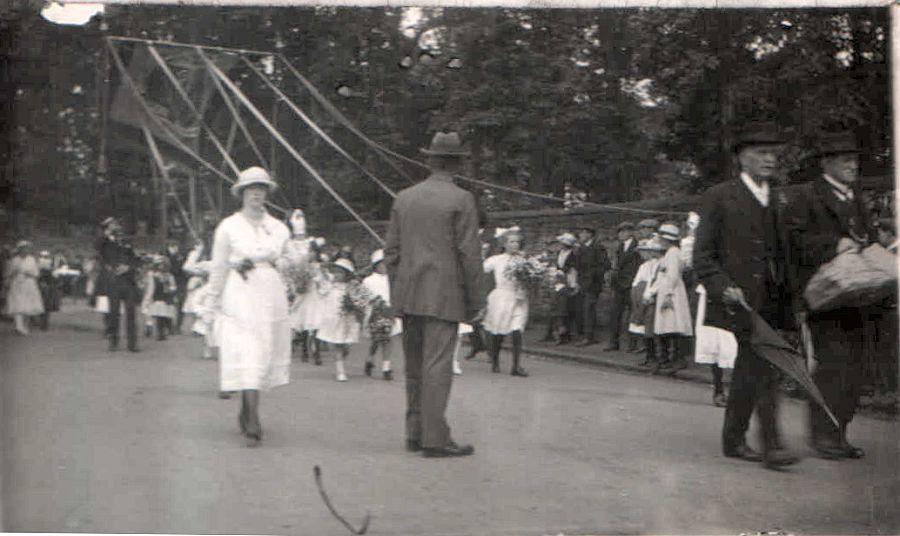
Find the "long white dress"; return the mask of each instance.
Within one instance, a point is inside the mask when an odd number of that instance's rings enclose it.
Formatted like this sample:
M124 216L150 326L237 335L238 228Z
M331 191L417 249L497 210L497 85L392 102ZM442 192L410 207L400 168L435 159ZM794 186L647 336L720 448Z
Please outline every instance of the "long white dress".
M485 273L493 273L495 281L495 288L488 294L486 311L483 324L485 331L497 335L506 335L516 331L524 331L529 315L529 307L527 291L520 286L515 280L506 275L506 270L512 258L509 254L501 254L487 258L484 262Z
M188 314L199 314L201 307L201 300L206 282L210 266L209 262L201 260L202 248L196 248L190 252L182 268L190 277L187 283L187 292L184 303L182 306L182 312Z
M37 281L39 270L37 262L33 256L29 255L24 257L18 256L12 258L8 267L8 274L9 280L7 284L8 291L6 299L6 314L15 315L19 314L29 316L41 315L44 311L44 305Z
M291 337L286 288L275 265L281 256L290 233L283 223L266 214L258 228L239 212L221 221L215 233L208 295L217 311L215 319L215 340L219 347L220 389L226 391L253 389L265 390L288 383L291 352ZM246 281L235 269L244 259L252 261L255 267L246 273Z
M390 285L388 276L385 274L374 273L363 279L362 283L373 295L381 297L387 305L391 305L390 296ZM400 318L395 318L391 331L390 336L393 337L401 334L403 330L402 327L402 322ZM369 318L366 318L366 325L368 325Z

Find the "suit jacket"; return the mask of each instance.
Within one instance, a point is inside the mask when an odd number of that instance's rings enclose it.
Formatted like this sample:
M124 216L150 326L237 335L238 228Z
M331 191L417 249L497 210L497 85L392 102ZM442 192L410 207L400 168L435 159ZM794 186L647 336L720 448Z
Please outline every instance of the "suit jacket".
M114 278L122 279L133 283L140 263L140 259L130 244L123 240L118 239L114 240L105 236L100 238L97 244L97 249L99 254L102 270L104 274L104 283L109 284ZM116 275L115 271L118 266L126 266L130 269L123 274Z
M454 322L470 321L483 307L484 297L480 290L482 274L481 244L478 237L478 214L472 194L458 187L447 178L431 175L428 179L399 193L393 204L385 248L385 263L390 279L392 304L399 314L427 316Z
M170 267L170 271L179 287L183 287L186 286L188 277L183 268L183 266L186 260L186 254L183 253L180 247L173 253L167 247L164 253L168 260Z
M779 197L773 191L768 208L762 207L747 187L739 180L732 180L712 187L703 195L700 222L694 247L693 264L697 281L705 286L708 296L706 324L745 334L749 328L749 318L740 306L724 306L723 295L727 287L741 288L749 305L775 328L787 328L790 320L790 294L785 279L784 261L785 251L779 213Z
M637 272L640 266L643 262L637 250L637 239L632 239L630 246L626 251L624 248L624 243L619 243L616 255L616 271L613 279L613 283L616 290L622 292L630 292L631 287Z
M846 202L840 200L834 193L831 185L822 177L803 185L789 201L789 209L785 211L785 220L791 247L791 265L792 285L795 295L800 297L809 280L821 266L831 261L837 254L836 248L840 238L852 236L870 243L877 234L868 225L859 192L855 192L854 200Z
M610 269L611 265L608 254L604 246L603 246L596 237L593 242L587 246L582 245L576 251L575 265L578 272L578 279L579 285L582 291L590 294L598 294L602 292L605 273Z

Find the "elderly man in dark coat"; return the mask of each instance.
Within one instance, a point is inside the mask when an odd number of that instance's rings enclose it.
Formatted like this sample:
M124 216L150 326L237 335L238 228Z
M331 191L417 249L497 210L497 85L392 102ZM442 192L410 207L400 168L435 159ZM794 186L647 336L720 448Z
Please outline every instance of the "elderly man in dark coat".
M392 305L403 318L403 333L406 364L407 410L406 425L408 451L422 451L425 457L467 456L475 452L472 446L455 444L445 417L452 380L452 356L460 322L476 322L483 307L484 298L479 291L482 269L481 244L478 237L479 219L473 195L454 184L454 177L461 169L465 152L456 133L437 133L429 148L421 150L427 155L432 174L424 181L399 193L393 205L385 249L385 264L388 269L391 288Z
M620 334L627 326L627 321L631 307L630 296L632 284L639 267L643 262L637 250L637 241L634 236L634 223L626 221L617 225L618 241L615 262L615 267L611 280L613 295L613 302L610 317L610 341L603 351L616 351L620 349ZM636 341L631 337L630 342L633 348Z
M743 306L748 305L774 328L785 327L789 303L786 299L783 255L784 245L781 241L775 204L769 184L778 167L778 155L785 140L774 125L753 124L739 134L734 149L740 165L740 176L709 189L703 196L700 226L697 232L693 262L697 278L708 290L707 324L732 331L737 337L739 348L733 371L732 384L727 403L723 431L723 451L726 456L753 461L764 461L767 467L774 468L795 463L798 459L782 448L777 427L777 390L779 374L771 364L755 352L750 344L751 330L750 316ZM759 415L762 456L746 444L745 437L753 410Z
M822 173L816 180L803 186L791 203L786 218L793 249L791 253L796 277L796 292L799 296L817 270L843 252L869 246L878 236L868 225L858 186L858 146L855 138L850 132L822 136L818 157ZM815 350L816 367L813 373L815 382L840 423L838 429L817 403L810 404L812 446L820 456L829 459L862 458L865 451L847 442L847 427L852 419L859 399L864 372L864 357L866 353L866 322L877 320L883 309L876 307L846 307L822 312L808 312L807 320Z
M126 327L127 346L129 351L138 352L136 324L136 306L140 298L136 282L137 271L140 263L140 259L129 242L123 238L121 227L116 220L106 222L106 234L97 243L98 254L105 276L105 286L109 304L109 310L107 334L109 338L109 351L117 351L119 346L119 331L120 309L124 303Z

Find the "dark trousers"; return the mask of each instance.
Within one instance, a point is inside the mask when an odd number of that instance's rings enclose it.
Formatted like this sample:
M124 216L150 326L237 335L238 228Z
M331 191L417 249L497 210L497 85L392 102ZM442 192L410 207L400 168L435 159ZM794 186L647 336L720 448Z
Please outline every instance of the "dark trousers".
M817 365L812 375L816 384L841 426L837 428L818 404L810 402L811 431L813 439L839 441L843 438L843 433L854 415L860 396L864 378L865 352L865 324L859 310L848 310L844 313L838 313L818 318L811 316L808 322L815 350Z
M580 317L584 339L589 341L596 342L597 338L596 334L597 320L597 307L599 296L599 292L584 292L581 296L581 313Z
M418 440L424 448L439 448L447 446L451 441L450 429L445 416L453 378L452 365L452 358L458 331L458 323L427 317L407 314L403 319L403 342L406 364L405 370L407 398L406 431L408 440Z
M738 338L738 353L732 375L732 381L727 401L723 431L723 450L728 453L745 443L745 436L749 426L751 416L755 409L759 420L762 447L764 452L778 448L780 444L777 427L777 390L779 379L779 372L772 365L753 351L749 343L749 336Z
M110 308L109 317L109 335L111 343L118 344L121 306L124 302L127 343L129 348L137 348L136 314L135 313L136 305L139 300L138 290L134 282L125 278L117 277L110 280L107 294Z
M619 346L621 333L627 328L628 320L630 313L630 289L615 289L613 296L612 307L610 317L610 345Z
M182 326L184 315L183 311L182 311L184 303L186 299L187 291L187 281L178 281L175 298L176 316L174 331L180 332Z

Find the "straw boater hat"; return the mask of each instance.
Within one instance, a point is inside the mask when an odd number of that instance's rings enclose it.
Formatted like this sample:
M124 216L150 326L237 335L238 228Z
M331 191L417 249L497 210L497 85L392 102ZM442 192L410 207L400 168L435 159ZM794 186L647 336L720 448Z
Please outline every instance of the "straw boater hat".
M458 133L454 132L438 132L433 137L430 147L419 149L423 154L431 156L467 156L471 153L464 149Z
M658 232L661 239L672 241L676 241L680 240L680 232L679 228L675 224L667 223L660 226Z
M645 241L638 245L637 249L644 251L654 251L661 252L666 250L666 247L660 242L658 238L654 238Z
M246 169L240 172L237 182L232 185L231 192L235 197L240 197L242 190L248 186L260 184L265 185L271 190L275 190L278 186L276 182L272 179L266 170L258 166L254 166Z
M383 261L384 259L384 249L378 249L372 253L371 258L371 263L373 266Z
M573 246L577 244L577 238L571 233L566 232L556 237L557 241L569 247Z
M334 265L341 268L345 270L351 274L355 273L355 268L353 264L350 260L344 258L340 258L334 262Z

